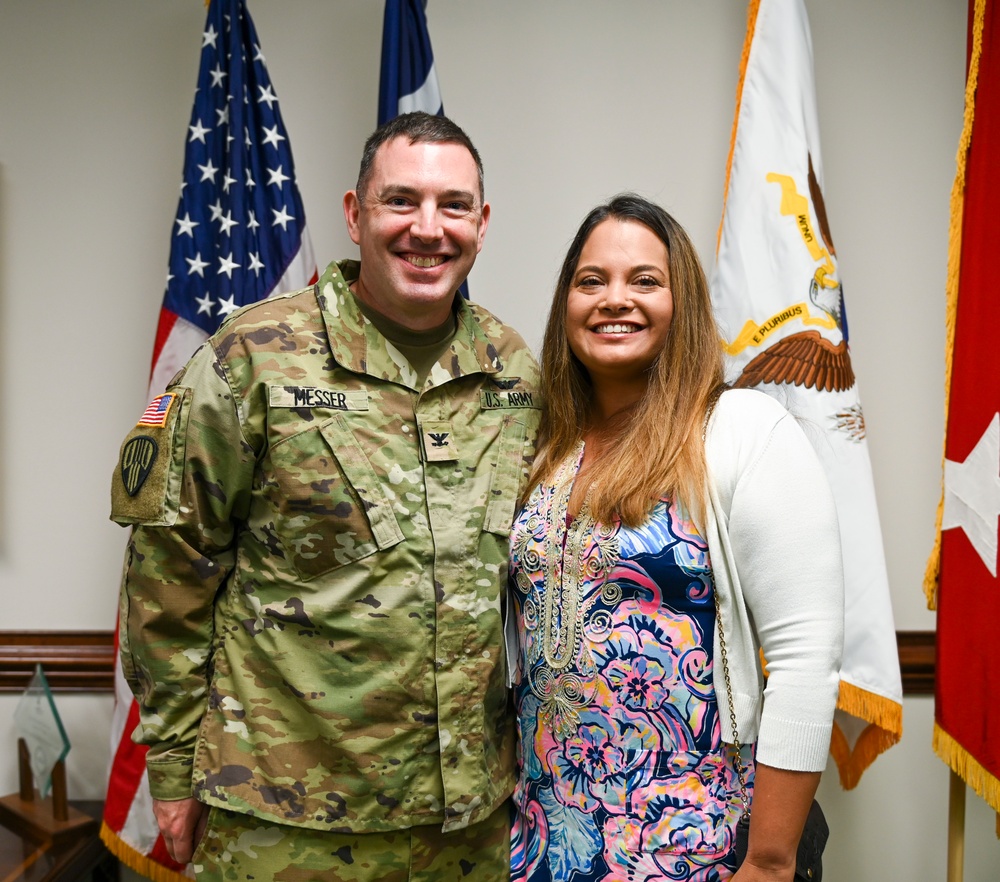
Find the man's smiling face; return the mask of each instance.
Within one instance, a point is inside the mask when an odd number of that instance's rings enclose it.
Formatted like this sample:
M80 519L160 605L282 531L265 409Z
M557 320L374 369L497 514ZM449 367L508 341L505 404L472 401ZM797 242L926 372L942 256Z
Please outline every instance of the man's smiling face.
M361 251L361 274L354 290L362 301L384 315L415 331L439 326L447 319L457 290L470 271L481 248L489 219L489 206L482 204L477 166L470 152L461 144L434 142L410 143L406 137L398 137L380 146L366 193L347 192L343 203L349 233Z

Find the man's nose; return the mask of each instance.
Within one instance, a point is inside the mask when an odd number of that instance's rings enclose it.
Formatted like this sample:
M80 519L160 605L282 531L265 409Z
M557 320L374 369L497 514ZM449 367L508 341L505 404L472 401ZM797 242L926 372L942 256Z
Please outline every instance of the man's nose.
M434 241L443 238L443 232L436 206L429 204L422 204L415 215L411 229L411 234L416 238L422 241Z

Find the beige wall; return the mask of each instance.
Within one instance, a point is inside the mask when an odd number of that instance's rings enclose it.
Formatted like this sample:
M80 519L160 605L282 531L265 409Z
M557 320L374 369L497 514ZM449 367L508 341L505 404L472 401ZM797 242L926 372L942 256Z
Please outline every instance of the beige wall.
M123 533L107 521L108 482L121 438L144 406L146 372L162 291L204 16L199 0L0 1L0 598L0 629L112 627ZM744 0L548 0L430 0L430 24L446 109L469 131L484 156L493 223L471 280L472 295L518 326L536 346L558 262L580 218L597 200L628 187L660 201L685 224L707 262L714 246L745 18ZM932 629L920 589L939 489L943 391L943 303L949 196L962 111L966 8L964 0L807 0L814 40L828 212L845 281L855 365L863 392L897 628ZM382 4L376 0L251 0L250 4L290 134L313 241L321 260L353 254L340 214L340 196L353 182L361 143L375 123ZM931 753L932 701L907 700L904 743L877 762L855 793L843 794L831 773L822 785L833 830L828 880L943 879L947 770ZM70 782L74 795L99 795L107 762L108 697L58 698L71 735ZM970 796L968 880L995 880L1000 851L985 804ZM11 743L10 700L0 700L0 743ZM12 765L0 769L0 793L15 789Z

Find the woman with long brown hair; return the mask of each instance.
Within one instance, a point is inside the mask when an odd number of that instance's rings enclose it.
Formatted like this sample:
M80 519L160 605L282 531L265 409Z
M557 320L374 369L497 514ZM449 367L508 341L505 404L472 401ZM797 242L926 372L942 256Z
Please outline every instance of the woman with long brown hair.
M821 467L799 425L778 403L757 391L724 389L722 355L705 277L694 248L683 229L661 207L626 193L590 211L569 248L557 284L541 352L545 407L530 492L511 533L511 589L519 632L515 693L519 732L519 770L512 841L512 879L533 882L724 880L734 876L736 821L753 799L749 848L736 880L792 880L796 848L827 755L838 686L843 610L841 559L836 513ZM761 650L768 661L766 690L758 658ZM727 745L752 745L741 754Z

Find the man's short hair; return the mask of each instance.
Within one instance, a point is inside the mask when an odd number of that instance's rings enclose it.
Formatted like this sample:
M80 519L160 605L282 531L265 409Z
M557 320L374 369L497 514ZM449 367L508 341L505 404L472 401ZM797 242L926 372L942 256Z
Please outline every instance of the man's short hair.
M484 203L484 179L483 166L479 153L466 133L448 117L434 116L423 111L415 111L397 116L380 126L366 141L361 161L356 191L359 202L363 202L373 173L376 155L382 145L398 137L406 137L410 144L423 143L455 143L464 146L474 159L477 169L481 203Z

